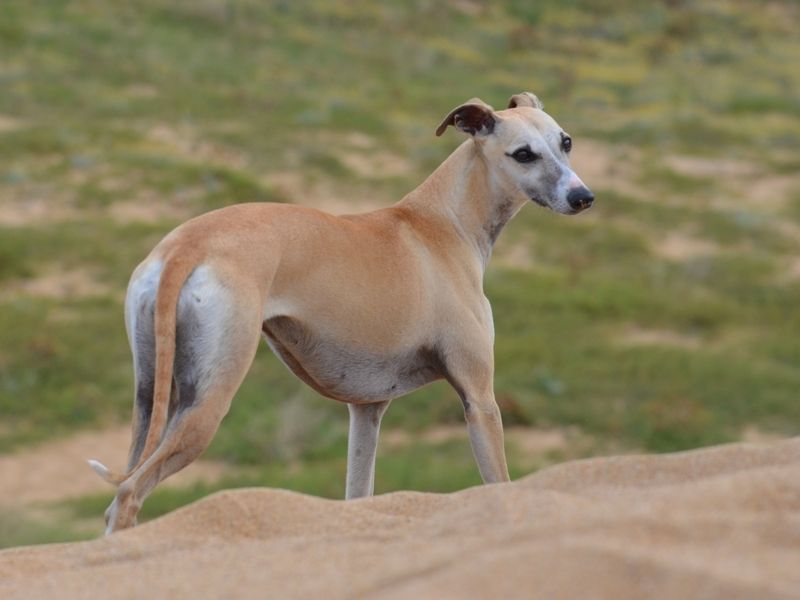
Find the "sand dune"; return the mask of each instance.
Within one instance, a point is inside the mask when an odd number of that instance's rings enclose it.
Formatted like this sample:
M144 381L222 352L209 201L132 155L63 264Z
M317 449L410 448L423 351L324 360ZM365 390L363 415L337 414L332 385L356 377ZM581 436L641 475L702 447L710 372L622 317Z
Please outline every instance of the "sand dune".
M603 458L567 463L508 484L478 487L447 495L402 492L346 503L272 489L249 489L219 493L143 526L90 542L10 549L0 553L0 598L19 598L387 598L800 598L800 438L766 444L739 444L665 456Z

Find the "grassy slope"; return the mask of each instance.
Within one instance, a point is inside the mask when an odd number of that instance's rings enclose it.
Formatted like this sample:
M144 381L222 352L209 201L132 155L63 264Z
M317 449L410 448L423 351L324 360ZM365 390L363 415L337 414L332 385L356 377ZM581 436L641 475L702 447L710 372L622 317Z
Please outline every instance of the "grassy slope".
M476 94L499 107L512 92L533 89L577 141L593 138L599 148L622 148L628 188L593 184L599 203L586 218L567 219L530 207L518 216L499 243L498 252L521 245L531 260L518 266L492 265L486 282L497 325L497 392L508 422L544 426L576 425L603 445L666 451L736 439L747 425L784 434L799 433L800 279L796 274L800 225L800 153L800 75L793 3L700 2L642 3L631 2L452 2L235 2L143 0L123 6L92 0L34 2L19 0L0 5L0 202L15 209L45 203L45 215L0 229L0 346L0 449L7 450L70 430L129 415L131 376L120 301L130 271L158 239L185 216L241 200L304 201L274 183L278 174L295 172L337 197L373 197L385 203L414 187L460 141L454 133L435 140L432 128L452 106ZM279 485L334 496L341 495L347 411L302 387L263 349L209 453L234 463L260 466L255 475L228 482ZM466 445L454 442L431 448L401 450L379 458L377 488L452 489L479 481ZM393 405L386 427L418 429L461 421L460 406L446 385L433 385ZM88 272L99 285L95 292L50 298L20 284L58 270ZM724 171L688 172L675 167L674 156L753 167L753 177L730 182ZM707 252L678 257L658 252L659 242L677 234L705 241ZM753 192L756 183L790 178L768 204ZM159 495L151 505L167 508L207 490ZM364 173L342 157L346 154L368 160L383 156L383 167ZM627 344L624 332L659 331L650 344ZM164 218L119 218L132 203ZM528 468L511 450L512 471Z

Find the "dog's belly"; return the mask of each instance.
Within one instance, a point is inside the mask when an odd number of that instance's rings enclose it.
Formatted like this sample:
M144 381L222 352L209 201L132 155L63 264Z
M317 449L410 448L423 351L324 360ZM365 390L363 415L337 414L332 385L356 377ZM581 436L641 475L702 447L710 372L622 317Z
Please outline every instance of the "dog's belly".
M314 333L311 328L294 318L286 316L276 316L263 321L262 330L272 350L293 373L321 394L334 399L346 402L362 403L386 400L398 397L444 376L444 370L440 354L433 347L421 346L404 352L388 353L384 354L354 349L332 340L327 340Z

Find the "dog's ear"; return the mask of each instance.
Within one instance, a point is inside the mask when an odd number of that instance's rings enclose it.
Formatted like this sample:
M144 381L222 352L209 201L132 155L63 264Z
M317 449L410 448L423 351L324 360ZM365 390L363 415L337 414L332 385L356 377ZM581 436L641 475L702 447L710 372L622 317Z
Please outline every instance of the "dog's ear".
M436 135L441 136L448 126L453 125L458 129L473 136L480 135L486 135L493 132L496 121L493 108L478 98L474 98L457 107L446 116L436 129Z
M516 94L511 97L509 101L508 108L514 108L522 106L531 107L537 109L543 109L543 105L536 95L530 92L521 92L523 93Z

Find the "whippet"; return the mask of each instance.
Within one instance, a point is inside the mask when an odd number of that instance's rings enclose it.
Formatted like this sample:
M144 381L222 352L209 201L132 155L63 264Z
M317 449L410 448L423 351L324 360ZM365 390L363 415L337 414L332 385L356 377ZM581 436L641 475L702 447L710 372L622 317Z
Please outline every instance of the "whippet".
M381 418L392 400L442 377L455 389L463 404L472 449L484 483L508 481L501 417L493 392L493 319L481 282L496 239L507 222L529 200L563 214L575 214L592 205L593 195L569 167L570 137L543 109L538 97L528 92L512 96L507 110L496 111L477 98L453 109L435 130L438 137L451 125L470 136L417 188L393 206L363 214L335 216L314 209L282 204L254 203L231 206L193 218L169 233L134 271L126 295L125 320L135 365L135 399L131 444L126 472L115 474L97 461L89 461L96 472L119 488L106 513L107 533L134 525L143 500L160 481L191 463L209 444L253 360L261 334L279 359L298 377L322 395L348 404L350 419L345 498L350 499L373 494L376 449Z

